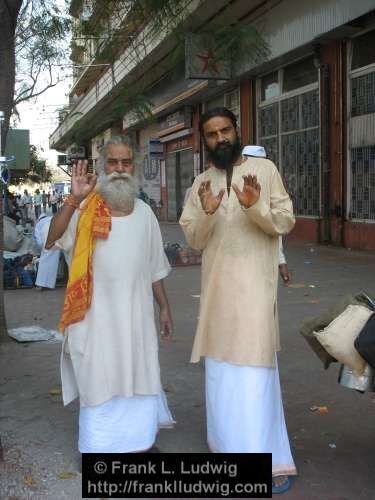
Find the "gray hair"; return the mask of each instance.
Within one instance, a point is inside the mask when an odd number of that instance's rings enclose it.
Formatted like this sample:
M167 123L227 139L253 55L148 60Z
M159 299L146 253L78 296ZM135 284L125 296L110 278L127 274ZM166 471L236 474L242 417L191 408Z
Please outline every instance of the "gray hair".
M143 179L142 172L137 163L135 156L135 149L129 136L121 135L117 135L119 136L114 136L104 143L100 150L100 155L96 162L95 167L96 172L99 176L104 174L104 168L106 163L107 157L108 147L112 145L123 145L128 147L132 152L135 167L134 176L137 180L141 186Z

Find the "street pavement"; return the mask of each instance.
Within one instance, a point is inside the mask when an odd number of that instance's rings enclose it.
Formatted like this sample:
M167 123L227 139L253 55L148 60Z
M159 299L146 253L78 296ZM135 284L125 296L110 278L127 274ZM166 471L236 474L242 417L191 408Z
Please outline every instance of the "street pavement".
M286 252L289 266L293 274L293 285L287 288L280 285L279 304L282 350L278 356L285 410L290 439L299 474L291 490L282 496L287 500L375 500L375 396L370 393L361 394L337 384L339 365L334 363L327 371L298 332L299 325L305 317L318 315L348 293L355 293L367 288L375 288L375 254L295 242L286 242ZM59 389L59 342L20 343L10 341L0 345L0 433L3 459L0 463L0 499L81 499L81 476L78 471L77 436L78 402L63 408ZM173 342L161 342L160 355L162 380L176 423L174 430L161 430L156 443L163 452L207 452L205 430L204 375L203 364L189 364L189 358L198 314L200 287L200 266L176 267L166 281L175 323ZM51 291L41 292L34 289L5 291L5 297L8 328L35 325L56 329L64 292L62 288ZM164 241L183 243L184 238L177 224L162 224ZM322 413L310 411L312 406L326 406L329 411Z

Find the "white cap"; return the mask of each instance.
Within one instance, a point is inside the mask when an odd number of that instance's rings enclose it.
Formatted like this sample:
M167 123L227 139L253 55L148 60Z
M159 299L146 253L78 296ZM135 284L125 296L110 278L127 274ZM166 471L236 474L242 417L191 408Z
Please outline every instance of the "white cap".
M242 155L247 156L252 156L266 158L266 152L264 148L265 147L254 145L248 145L244 147L242 151Z

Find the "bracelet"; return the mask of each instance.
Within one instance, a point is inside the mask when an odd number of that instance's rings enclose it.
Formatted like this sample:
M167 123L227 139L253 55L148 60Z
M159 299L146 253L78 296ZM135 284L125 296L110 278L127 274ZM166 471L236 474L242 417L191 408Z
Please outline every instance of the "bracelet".
M76 209L80 210L80 204L74 200L74 199L73 195L69 195L64 201L64 205L70 206Z

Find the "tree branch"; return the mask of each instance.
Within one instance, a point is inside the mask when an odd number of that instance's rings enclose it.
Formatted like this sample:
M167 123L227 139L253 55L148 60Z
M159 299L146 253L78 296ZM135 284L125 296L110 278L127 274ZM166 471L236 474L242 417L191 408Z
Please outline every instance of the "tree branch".
M52 88L62 81L62 79L58 79L55 83L51 83L47 85L41 90L33 94L31 94L21 98L17 97L14 101L14 106L16 106L20 104L21 102L37 97L42 94L47 90L50 88Z

